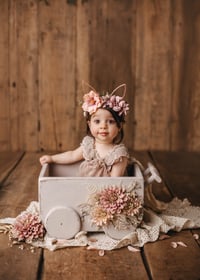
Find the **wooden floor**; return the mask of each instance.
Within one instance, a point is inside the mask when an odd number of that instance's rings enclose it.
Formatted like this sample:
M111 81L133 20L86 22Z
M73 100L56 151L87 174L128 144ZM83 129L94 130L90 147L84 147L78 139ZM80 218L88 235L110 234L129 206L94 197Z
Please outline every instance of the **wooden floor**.
M45 249L35 249L33 253L31 249L27 244L22 251L17 244L10 248L9 243L8 236L4 234L0 234L0 279L5 280L31 279L53 280L57 279L86 280L93 279L97 280L110 279L152 279L161 280L168 279L173 280L184 279L200 279L200 251L199 249L200 241L193 238L193 232L200 234L200 229L197 230L186 230L179 233L171 233L171 238L147 244L142 248L141 252L131 253L127 248L111 251L106 251L104 256L100 257L97 251L89 251L85 247L77 248L68 248L51 252ZM37 179L41 168L38 160L40 156L40 153L2 152L0 155L0 218L7 217L15 217L28 206L30 202L37 199ZM157 197L166 201L170 200L172 196L177 196L183 198L187 197L195 205L200 205L200 153L162 152L137 152L133 155L145 165L149 161L153 162L160 172L163 179L163 183L154 187ZM173 241L181 241L187 244L187 248L180 246L174 250L169 244Z

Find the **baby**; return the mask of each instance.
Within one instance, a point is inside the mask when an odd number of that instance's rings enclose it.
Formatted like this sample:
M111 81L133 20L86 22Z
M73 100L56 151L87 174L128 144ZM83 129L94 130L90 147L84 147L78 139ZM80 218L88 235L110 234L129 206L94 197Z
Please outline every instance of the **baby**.
M122 84L114 90L111 94L101 95L93 89L88 93L84 95L82 107L87 124L87 136L84 137L79 147L74 150L52 155L45 155L40 158L40 162L42 165L46 163L68 164L77 162L82 160L81 164L80 164L78 176L123 176L127 166L129 155L124 144L121 143L124 135L123 130L123 125L129 106L127 102L123 99L125 95L126 85ZM123 86L124 92L122 97L114 95L115 92Z

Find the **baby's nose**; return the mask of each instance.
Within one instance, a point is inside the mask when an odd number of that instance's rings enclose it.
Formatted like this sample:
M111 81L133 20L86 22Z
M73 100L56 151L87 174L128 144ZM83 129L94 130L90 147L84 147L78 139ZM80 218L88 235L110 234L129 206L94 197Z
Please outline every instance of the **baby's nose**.
M107 125L108 124L104 121L102 121L101 124L101 128L105 128Z

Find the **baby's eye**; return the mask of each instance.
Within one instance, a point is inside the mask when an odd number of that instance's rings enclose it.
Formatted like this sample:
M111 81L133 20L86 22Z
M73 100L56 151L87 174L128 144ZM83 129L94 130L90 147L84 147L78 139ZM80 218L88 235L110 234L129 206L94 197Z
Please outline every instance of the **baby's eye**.
M100 120L99 119L95 119L92 121L96 124L99 124L100 122Z
M111 124L115 124L116 123L114 119L111 119L107 121L109 122L107 123Z

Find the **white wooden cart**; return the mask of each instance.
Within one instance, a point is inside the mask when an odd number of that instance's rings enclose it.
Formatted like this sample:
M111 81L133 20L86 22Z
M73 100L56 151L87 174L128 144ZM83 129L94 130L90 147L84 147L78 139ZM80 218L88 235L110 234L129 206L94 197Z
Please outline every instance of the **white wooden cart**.
M144 178L140 168L136 163L129 167L128 176L120 177L77 177L76 174L80 163L67 165L47 164L43 165L42 169L39 176L39 196L40 212L41 218L49 236L62 239L70 239L75 237L77 233L81 231L92 232L104 231L109 236L116 239L120 239L135 229L135 227L131 225L129 228L120 230L115 228L112 226L106 226L99 228L91 222L90 215L84 215L82 209L80 206L87 202L88 198L91 194L112 186L118 187L122 187L127 190L133 189L142 202L143 201L144 189ZM146 174L149 174L151 166L146 170ZM151 175L148 180L152 180Z

